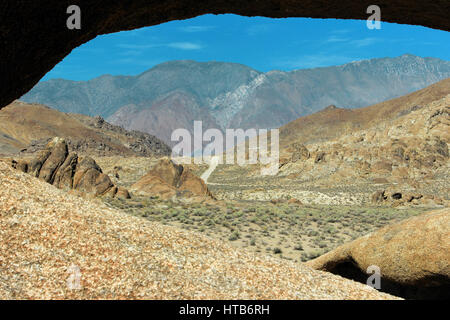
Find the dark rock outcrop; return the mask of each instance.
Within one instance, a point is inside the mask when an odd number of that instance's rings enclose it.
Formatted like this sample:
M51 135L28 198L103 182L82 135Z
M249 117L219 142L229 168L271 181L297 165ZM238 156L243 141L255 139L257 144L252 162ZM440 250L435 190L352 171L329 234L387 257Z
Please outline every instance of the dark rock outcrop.
M53 184L60 189L68 190L73 188L73 178L76 168L78 161L78 155L75 153L70 153L62 165L57 172Z
M64 139L56 138L48 143L46 150L46 155L49 151L49 155L41 166L38 177L51 184L53 184L54 178L57 170L61 167L68 155L68 148L67 144Z
M84 157L77 165L75 173L73 179L73 188L87 194L91 194L96 196L105 195L114 185L110 179L108 175L104 174L101 169L97 164L94 159L88 157Z
M38 153L37 157L36 157L29 163L28 168L28 173L29 173L35 177L39 177L40 171L43 165L51 153L51 150L50 150L46 148Z
M171 148L155 136L147 133L134 130L127 130L120 126L112 124L106 121L100 116L94 117L79 117L78 119L87 126L112 134L111 135L119 134L128 137L129 141L126 145L130 150L139 155L144 156L169 156L171 153ZM76 151L83 151L93 146L98 150L104 150L110 147L100 143L94 139L89 141L83 140L74 140L70 139L68 143L71 148Z
M13 167L24 172L27 172L61 189L68 190L73 189L87 195L96 196L107 196L123 198L131 198L127 190L114 185L108 175L104 174L93 158L86 156L79 161L77 153L69 153L67 143L63 138L54 137L47 145L29 165L24 160L11 162Z
M28 163L26 161L18 160L20 161L12 160L11 162L11 166L15 169L16 169L25 173L28 171Z
M434 207L438 207L447 206L449 202L448 200L440 198L434 195L425 195L421 193L414 191L408 190L404 191L400 188L397 187L395 188L390 187L384 190L379 190L375 192L371 196L371 201L373 204L380 205L397 207L400 206L409 206L418 205Z

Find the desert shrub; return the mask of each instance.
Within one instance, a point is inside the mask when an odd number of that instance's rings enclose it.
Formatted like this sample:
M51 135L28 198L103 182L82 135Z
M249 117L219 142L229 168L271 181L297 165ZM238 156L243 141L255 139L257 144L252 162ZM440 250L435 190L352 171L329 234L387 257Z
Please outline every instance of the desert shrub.
M313 237L320 235L319 234L317 231L313 230L311 230L308 234L308 236Z
M273 249L274 254L281 254L282 252L283 251L279 248L277 247Z
M306 261L310 260L309 255L305 252L304 251L301 255L301 258L300 258L302 262L306 262Z
M321 252L317 250L315 250L313 251L308 254L308 258L311 259L313 259L319 257L321 254Z
M327 246L328 245L324 242L322 241L318 243L319 247L322 248L326 248Z
M238 231L234 231L229 238L230 241L235 241L239 239L240 237L240 235Z
M330 234L332 234L336 232L336 230L333 226L330 226L326 227L325 231Z

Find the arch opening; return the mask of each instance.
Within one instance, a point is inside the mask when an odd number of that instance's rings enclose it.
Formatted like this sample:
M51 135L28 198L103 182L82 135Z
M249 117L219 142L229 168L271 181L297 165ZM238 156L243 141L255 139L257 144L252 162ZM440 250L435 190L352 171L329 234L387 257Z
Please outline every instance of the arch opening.
M135 0L125 4L121 1L98 2L94 5L89 1L55 1L12 2L3 2L0 6L0 25L2 46L8 49L0 51L1 70L0 107L4 107L27 92L50 70L75 48L99 35L125 30L130 30L141 27L155 25L172 20L185 19L209 13L216 14L233 13L245 16L263 16L275 18L288 17L335 18L346 19L367 19L366 9L371 3L365 0L348 1L344 7L331 0L298 1L272 0L243 2L238 0L224 1L211 0L199 2L190 0L158 1ZM431 4L425 0L411 2L407 0L381 0L377 2L382 11L383 21L418 25L449 31L450 23L447 16L450 4L445 0L437 0ZM66 26L67 8L74 4L83 9L83 27L79 30L68 30Z

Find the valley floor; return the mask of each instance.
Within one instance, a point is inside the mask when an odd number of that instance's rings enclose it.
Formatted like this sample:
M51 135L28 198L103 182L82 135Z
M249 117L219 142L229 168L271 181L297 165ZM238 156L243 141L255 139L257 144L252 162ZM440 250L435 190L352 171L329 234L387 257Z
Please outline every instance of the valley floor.
M317 257L341 245L371 232L381 227L422 213L429 210L425 208L413 208L401 209L386 207L373 207L334 205L300 205L284 203L273 204L267 201L230 201L215 205L207 203L183 203L153 199L142 199L136 198L132 200L106 199L108 205L132 215L142 217L148 220L199 232L209 237L229 243L233 246L248 251L267 254L272 256L299 262L304 262Z
M157 197L144 197L134 196L130 199L104 199L108 206L148 220L199 232L209 237L228 243L237 248L252 252L266 254L279 258L300 262L308 261L352 240L369 233L383 226L429 211L431 207L421 206L405 207L375 206L369 203L370 194L380 186L348 186L325 189L292 183L284 184L271 178L245 179L246 170L237 166L229 168L219 168L207 186L219 200L213 201L196 202L184 199L163 200ZM156 160L140 157L96 157L96 161L113 180L115 184L128 188L155 164ZM192 166L191 169L199 176L208 167L204 166ZM226 175L227 179L221 179L223 170L227 170Z

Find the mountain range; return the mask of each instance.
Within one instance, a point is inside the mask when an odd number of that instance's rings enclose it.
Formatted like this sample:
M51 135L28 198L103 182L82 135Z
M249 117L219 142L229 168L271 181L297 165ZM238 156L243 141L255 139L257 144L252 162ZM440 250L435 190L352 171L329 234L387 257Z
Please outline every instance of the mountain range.
M413 92L450 76L450 62L434 58L425 58L406 54L395 58L380 58L358 61L338 66L296 70L288 72L278 71L260 72L242 64L221 62L172 61L160 64L136 76L120 76L104 75L88 81L77 81L54 79L38 83L31 91L21 98L22 101L44 104L61 111L103 117L113 124L154 135L171 145L170 137L173 129L184 128L193 131L193 120L203 120L203 128L273 128L282 126L298 118L318 111L329 105L334 105L340 108L357 108L377 103Z

